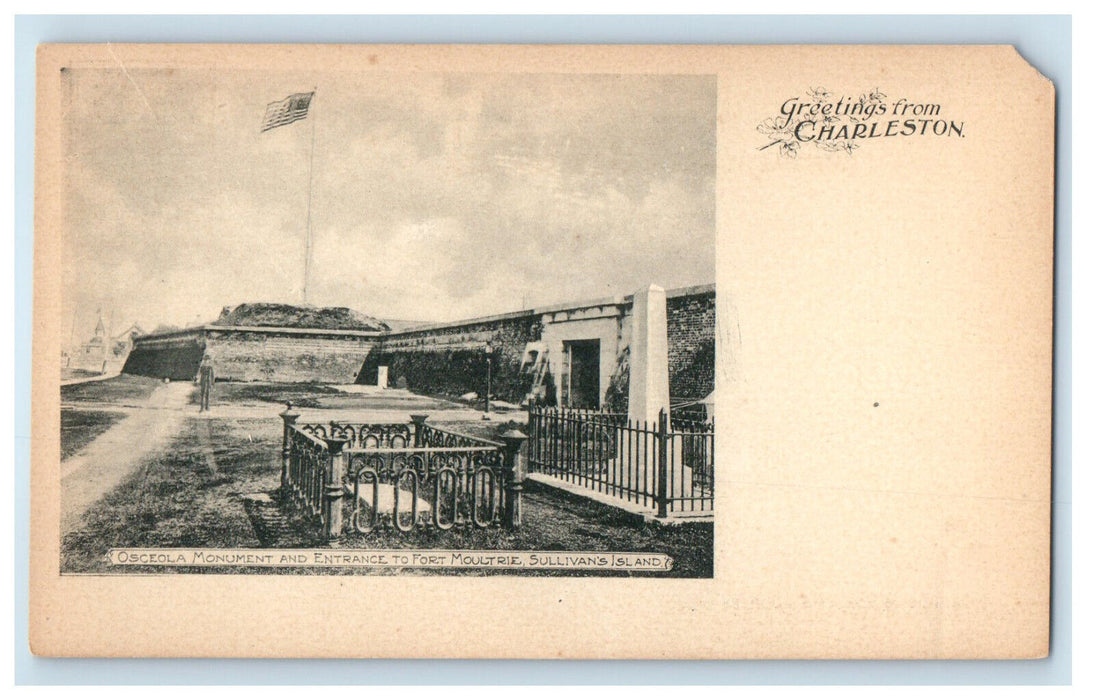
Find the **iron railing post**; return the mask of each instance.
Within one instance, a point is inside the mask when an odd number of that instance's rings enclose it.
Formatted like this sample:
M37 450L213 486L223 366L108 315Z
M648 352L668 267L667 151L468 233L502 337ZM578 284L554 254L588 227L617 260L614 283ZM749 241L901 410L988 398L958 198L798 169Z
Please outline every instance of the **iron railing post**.
M296 421L299 417L299 413L293 411L291 402L286 402L286 410L279 414L284 423L282 453L281 484L280 497L283 502L287 502L291 492L291 486L289 482L289 474L291 455L291 432Z
M414 426L414 430L413 447L422 447L422 430L428 417L428 414L411 414L410 418Z
M341 438L325 438L329 453L326 489L323 506L325 510L324 514L325 528L324 537L329 542L335 542L341 537L343 529L342 499L344 494L343 477L345 473L345 455L342 448L348 440Z
M511 530L521 527L522 511L522 497L525 468L522 453L522 448L528 436L515 427L502 434L501 438L505 444L505 477L506 491L504 525Z
M668 438L668 417L666 412L663 408L658 415L657 444L657 477L658 481L657 490L657 516L663 518L668 516Z
M529 403L527 414L526 431L530 438L528 453L528 462L527 469L532 470L538 460L536 452L538 444L538 438L537 429L535 421L535 408Z

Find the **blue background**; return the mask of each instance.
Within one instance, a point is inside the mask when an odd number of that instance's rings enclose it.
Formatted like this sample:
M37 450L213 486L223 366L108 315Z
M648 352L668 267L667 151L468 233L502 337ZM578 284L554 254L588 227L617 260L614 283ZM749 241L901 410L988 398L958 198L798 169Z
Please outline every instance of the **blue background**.
M428 683L795 684L1064 684L1071 683L1072 627L1071 553L1071 339L1072 33L1070 16L809 16L16 16L15 21L15 567L15 678L17 683L201 684ZM748 44L797 43L1015 44L1022 55L1057 85L1057 124L1056 279L1053 559L1051 656L1032 661L768 661L668 662L634 661L220 660L46 659L31 656L27 641L29 508L30 360L32 317L34 58L38 42L454 43L629 43Z

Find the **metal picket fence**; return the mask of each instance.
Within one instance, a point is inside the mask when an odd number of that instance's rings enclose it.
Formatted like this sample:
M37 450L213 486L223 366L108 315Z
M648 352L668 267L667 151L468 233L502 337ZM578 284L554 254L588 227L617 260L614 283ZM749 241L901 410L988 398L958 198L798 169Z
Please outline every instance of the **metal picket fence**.
M683 418L671 420L663 410L655 423L628 420L625 415L593 411L550 408L534 408L529 411L529 433L528 462L530 472L544 474L584 488L656 510L660 517L714 511L714 422Z

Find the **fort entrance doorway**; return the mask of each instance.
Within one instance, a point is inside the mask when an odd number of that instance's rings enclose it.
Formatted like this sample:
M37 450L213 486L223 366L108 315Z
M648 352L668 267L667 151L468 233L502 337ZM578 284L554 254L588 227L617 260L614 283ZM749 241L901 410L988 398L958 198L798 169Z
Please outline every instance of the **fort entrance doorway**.
M561 381L561 405L572 408L587 409L599 409L600 387L600 339L595 339L566 341L563 343L564 353Z

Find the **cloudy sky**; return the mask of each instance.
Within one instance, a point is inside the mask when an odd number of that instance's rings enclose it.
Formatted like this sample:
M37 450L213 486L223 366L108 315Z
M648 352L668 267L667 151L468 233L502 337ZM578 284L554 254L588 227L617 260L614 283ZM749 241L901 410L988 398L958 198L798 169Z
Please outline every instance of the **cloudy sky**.
M222 306L257 301L300 303L302 296L310 152L314 129L311 211L313 254L308 301L314 305L347 306L384 319L447 320L510 311L530 306L626 293L653 281L668 288L714 281L715 83L713 77L338 73L306 74L132 69L128 70L69 70L65 113L67 166L64 288L65 324L74 321L76 340L90 334L99 308L117 333L134 321L148 328L213 320ZM261 134L259 128L267 102L318 88L308 119Z

